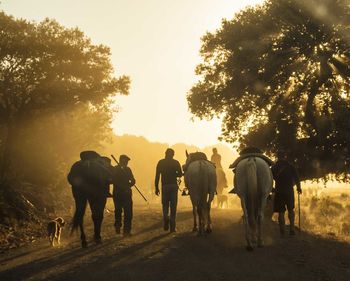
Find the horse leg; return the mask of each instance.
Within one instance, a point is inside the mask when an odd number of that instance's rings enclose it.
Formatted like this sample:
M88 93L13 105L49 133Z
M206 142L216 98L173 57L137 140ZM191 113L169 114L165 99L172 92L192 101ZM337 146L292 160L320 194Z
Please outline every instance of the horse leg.
M247 247L246 246L247 251L253 251L253 247L251 239L251 235L250 222L250 217L248 217L248 212L246 207L245 200L243 199L241 199L242 211L243 209L244 222L246 235Z
M258 247L262 247L264 246L263 233L263 211L261 210L260 209L258 214L257 221L257 236L258 240L257 241L257 245Z
M77 194L77 196L74 196L76 206L76 210L73 219L73 224L71 232L72 233L78 226L80 229L81 237L80 235L82 246L83 248L87 247L86 237L84 231L83 224L83 220L86 208L87 202L87 198L81 193Z
M106 197L102 197L100 198L94 198L89 200L90 207L92 215L92 219L94 224L94 240L97 244L101 243L101 227L103 219L103 213L106 201Z
M198 231L197 222L197 213L196 208L193 204L192 209L193 213L194 225L192 230L193 232L197 232Z
M207 205L207 226L206 231L207 233L211 233L212 232L211 223L211 218L210 214L211 206L211 202L208 202Z
M263 201L260 205L260 207L258 211L258 247L262 247L264 246L263 231L264 213L264 211L266 207L267 202L265 201Z
M198 205L197 208L198 217L199 223L198 236L202 236L204 231L203 220L203 207L200 205Z

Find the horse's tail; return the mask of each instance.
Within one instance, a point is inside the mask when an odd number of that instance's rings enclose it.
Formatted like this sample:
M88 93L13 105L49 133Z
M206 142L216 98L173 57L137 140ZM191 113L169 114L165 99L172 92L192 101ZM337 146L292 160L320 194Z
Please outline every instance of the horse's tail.
M200 193L198 199L199 197L199 207L202 208L206 201L206 196L208 193L208 177L207 172L202 161L199 161L199 171L198 173L199 181L198 185L199 183L198 189Z
M253 158L249 158L246 164L247 187L247 195L246 193L247 198L246 203L247 201L247 207L248 215L249 217L256 216L256 209L258 197L258 188L257 169L256 162L255 158L251 157Z
M80 223L79 220L78 216L77 212L78 214L77 210L76 210L72 220L71 229L70 233L72 234L73 233L76 231L77 231L78 228Z

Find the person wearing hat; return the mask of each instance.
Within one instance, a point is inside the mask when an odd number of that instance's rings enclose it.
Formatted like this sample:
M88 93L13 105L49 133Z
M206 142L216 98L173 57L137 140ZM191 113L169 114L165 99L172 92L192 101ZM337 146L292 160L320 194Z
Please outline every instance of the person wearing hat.
M112 177L113 189L113 198L115 209L115 229L117 234L121 234L122 220L122 213L124 213L124 217L123 236L131 236L131 231L133 212L132 192L131 187L135 185L135 179L131 170L128 166L130 159L127 155L120 155L119 160L119 164L113 168L113 173Z
M155 194L158 196L160 193L158 185L159 185L160 176L161 176L162 190L162 204L163 216L164 230L167 231L169 230L169 223L170 225L170 232L176 232L176 214L178 194L178 186L177 179L183 175L182 170L180 164L177 160L173 159L175 153L173 149L168 148L165 153L165 158L159 161L156 168L155 185ZM169 216L169 207L170 209L170 219Z

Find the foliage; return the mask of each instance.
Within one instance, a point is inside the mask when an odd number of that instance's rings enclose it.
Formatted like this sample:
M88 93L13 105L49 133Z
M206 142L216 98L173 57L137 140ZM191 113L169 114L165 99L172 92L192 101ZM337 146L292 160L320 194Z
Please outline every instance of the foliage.
M242 147L248 145L255 145L274 155L278 150L285 150L290 158L295 160L300 170L302 178L319 178L333 172L339 177L349 172L350 152L348 148L350 144L350 123L348 119L350 112L349 94L350 86L350 8L347 0L314 0L310 1L292 0L270 0L259 6L247 8L239 13L231 20L223 20L221 28L213 33L207 33L202 39L201 55L204 61L197 67L196 72L201 78L192 88L188 96L189 107L193 114L202 118L211 118L216 115L223 117L223 137L226 141L240 143Z
M110 51L108 47L101 45L95 45L78 28L68 29L62 26L55 21L47 19L39 23L30 22L20 19L15 19L1 12L0 17L0 124L6 132L1 136L2 162L0 169L3 177L10 164L10 160L16 153L14 145L19 139L24 130L29 130L30 120L35 122L46 118L53 123L50 137L44 134L44 130L50 129L42 124L41 133L42 139L48 141L56 135L56 141L65 137L65 127L70 132L72 128L68 115L76 113L76 109L86 108L84 114L81 110L80 114L90 116L82 116L81 122L92 122L91 118L99 112L105 112L110 104L110 97L117 93L128 94L130 79L124 76L118 78L114 77L114 71L110 61ZM80 127L74 124L75 136L69 135L70 139L66 139L67 142L79 138L81 139L72 143L77 145L92 139L99 141L103 139L99 134L109 121L108 117L104 124L100 124L94 135L87 136L82 130L89 124L87 123ZM68 150L70 146L64 140L65 146L64 150ZM67 119L60 118L67 114ZM57 123L58 119L64 123ZM36 129L40 129L36 123Z

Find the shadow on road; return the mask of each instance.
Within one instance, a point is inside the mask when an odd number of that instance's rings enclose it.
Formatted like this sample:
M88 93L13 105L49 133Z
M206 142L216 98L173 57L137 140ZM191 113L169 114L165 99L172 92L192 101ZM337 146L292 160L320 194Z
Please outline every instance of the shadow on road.
M79 247L54 250L43 248L43 256L24 263L10 269L0 272L0 280L116 280L120 281L129 280L160 280L164 281L175 280L246 280L275 281L306 280L311 281L315 280L346 281L350 280L350 245L333 239L329 239L303 232L298 236L281 239L278 234L278 226L273 223L267 223L265 227L265 236L266 246L251 252L245 251L244 227L239 221L239 215L226 211L213 211L213 233L203 237L197 237L195 233L187 231L174 234L164 233L161 229L161 222L154 223L155 217L151 213L142 215L144 219L133 237L127 239L115 238L112 226L109 230L111 237L105 240L102 245L91 245L86 250ZM179 229L191 229L192 221L192 211L179 213L178 220ZM24 255L31 256L28 252L13 257L13 259L20 258ZM6 258L0 263L7 263Z

